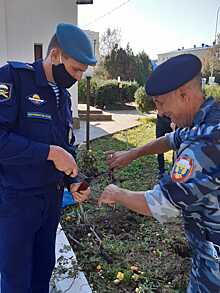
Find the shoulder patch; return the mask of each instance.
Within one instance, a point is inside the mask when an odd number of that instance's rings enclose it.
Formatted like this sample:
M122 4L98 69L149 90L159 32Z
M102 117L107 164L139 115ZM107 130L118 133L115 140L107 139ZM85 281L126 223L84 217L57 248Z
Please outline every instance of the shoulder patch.
M8 64L9 64L15 69L25 69L34 71L34 67L31 65L27 63L15 61L9 61Z
M0 83L0 103L3 102L4 102L8 101L11 97L12 84L6 83Z
M194 168L194 166L193 159L185 155L181 156L175 161L173 168L171 172L171 177L173 181L178 182L183 182L187 180L191 175Z

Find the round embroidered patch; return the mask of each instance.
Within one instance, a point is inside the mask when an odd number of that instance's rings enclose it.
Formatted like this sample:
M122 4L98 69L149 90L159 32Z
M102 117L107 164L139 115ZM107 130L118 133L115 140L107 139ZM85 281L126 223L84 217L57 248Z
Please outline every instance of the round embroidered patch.
M179 182L183 182L187 180L191 175L193 170L193 159L185 155L181 156L175 161L173 168L171 172L171 177L173 181Z

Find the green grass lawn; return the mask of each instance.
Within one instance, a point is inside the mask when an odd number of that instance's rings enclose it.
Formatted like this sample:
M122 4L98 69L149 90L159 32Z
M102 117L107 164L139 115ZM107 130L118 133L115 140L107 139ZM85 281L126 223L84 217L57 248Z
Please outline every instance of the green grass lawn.
M152 219L131 212L120 206L113 208L107 206L97 207L96 200L104 188L112 180L111 176L104 175L96 178L91 182L92 194L91 200L87 203L82 204L81 210L77 207L68 207L63 211L62 226L76 254L80 266L84 271L94 292L102 293L110 292L185 292L190 264L190 253L185 240L180 219L166 225L162 225ZM79 164L84 172L89 174L91 165L95 162L99 173L107 171L106 158L104 152L111 149L116 150L123 150L142 145L154 138L155 130L155 120L142 119L143 124L135 128L93 141L91 145L90 160L84 161L79 157ZM153 187L157 180L158 170L156 156L149 156L140 158L124 169L114 172L114 177L120 186L133 190L147 190ZM168 152L166 156L166 164L169 169L171 165L172 152ZM101 246L90 227L94 228L95 232L102 242Z

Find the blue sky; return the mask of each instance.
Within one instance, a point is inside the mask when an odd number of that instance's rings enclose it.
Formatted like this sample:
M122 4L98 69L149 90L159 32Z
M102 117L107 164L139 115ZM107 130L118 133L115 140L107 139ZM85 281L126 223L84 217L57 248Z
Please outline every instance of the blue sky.
M79 5L78 22L83 29L89 29L103 33L108 27L113 28L120 28L122 37L122 46L125 47L128 42L135 53L139 52L143 50L153 59L157 58L157 54L175 50L182 47L187 48L193 47L194 44L200 47L202 43L210 45L214 41L217 10L220 5L220 0L131 0L119 9L104 17L97 21L94 21L98 18L127 0L93 0L94 5ZM220 13L219 11L218 32L220 32Z

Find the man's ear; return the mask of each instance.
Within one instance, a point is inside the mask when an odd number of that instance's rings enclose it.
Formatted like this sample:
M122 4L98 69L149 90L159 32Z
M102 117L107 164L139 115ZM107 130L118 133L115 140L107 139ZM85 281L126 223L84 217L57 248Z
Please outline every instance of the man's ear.
M58 64L59 62L60 64L60 57L61 53L59 48L52 48L49 55L50 55L50 56L52 63Z

